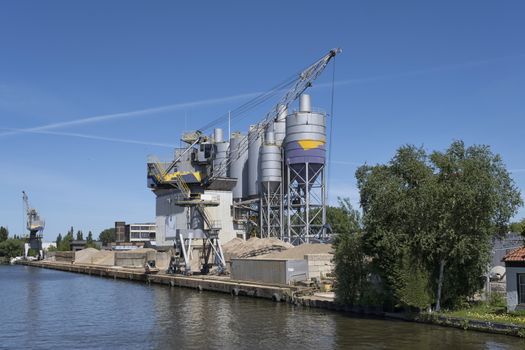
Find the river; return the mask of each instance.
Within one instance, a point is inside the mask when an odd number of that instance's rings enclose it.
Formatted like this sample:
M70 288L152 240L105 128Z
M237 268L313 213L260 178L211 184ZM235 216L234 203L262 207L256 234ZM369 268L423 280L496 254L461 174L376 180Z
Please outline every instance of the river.
M234 297L224 294L123 281L24 266L5 266L0 266L0 349L238 349L442 349L525 349L525 341L516 338L406 322L352 317L339 313L293 306L287 304L246 297Z

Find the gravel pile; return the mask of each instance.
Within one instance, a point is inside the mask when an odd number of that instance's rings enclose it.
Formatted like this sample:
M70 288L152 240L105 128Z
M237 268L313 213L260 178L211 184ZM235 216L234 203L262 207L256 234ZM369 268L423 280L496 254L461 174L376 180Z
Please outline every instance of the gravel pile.
M259 256L258 258L267 259L304 259L304 256L310 254L333 254L333 248L331 244L324 244L317 243L313 244L304 244L297 246L291 248L283 251L278 252L274 252L263 256Z
M280 252L293 247L292 245L275 238L267 238L261 239L255 237L245 241L239 238L234 238L222 246L226 261L231 261L232 258L245 258L258 256L278 252Z
M93 248L85 248L87 249L80 250L75 252L75 257L74 264L91 264L98 265L113 266L115 262L115 256L113 251L102 250L98 250Z

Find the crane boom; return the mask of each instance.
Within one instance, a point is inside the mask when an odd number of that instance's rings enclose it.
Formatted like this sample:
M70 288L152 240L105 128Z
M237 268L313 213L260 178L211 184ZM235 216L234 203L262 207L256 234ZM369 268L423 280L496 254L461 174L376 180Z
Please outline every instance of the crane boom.
M282 108L286 108L301 95L324 70L332 58L343 51L339 47L331 50L325 55L300 73L299 76L293 85L280 100L276 107L271 109L266 115L261 122L257 124L256 131L258 135L262 134L269 124L273 122L277 117L282 109ZM220 176L219 175L225 171L232 162L240 158L244 152L246 152L250 143L255 141L258 138L245 138L239 146L239 150L234 157L230 157L227 161L223 162L220 167L214 169L212 174L207 178L206 182L210 183Z

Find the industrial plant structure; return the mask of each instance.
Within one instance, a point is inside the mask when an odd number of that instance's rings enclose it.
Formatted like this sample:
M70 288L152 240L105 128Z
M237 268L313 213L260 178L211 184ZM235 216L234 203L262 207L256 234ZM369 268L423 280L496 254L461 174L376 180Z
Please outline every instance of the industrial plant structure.
M325 234L326 226L326 113L313 108L311 96L303 93L341 50L334 49L303 71L290 82L280 85L275 89L256 98L254 104L284 90L284 95L262 121L250 126L246 134L237 131L225 138L223 129L216 127L209 136L200 130L184 133L181 139L187 146L175 149L174 161L164 163L152 158L148 160L148 185L156 196L156 238L158 246L174 246L178 254L175 263L180 272L188 274L199 271L207 273L212 265L216 265L220 273L225 264L220 242L225 242L235 237L275 237L295 245L308 242ZM292 102L299 100L298 109L292 110Z

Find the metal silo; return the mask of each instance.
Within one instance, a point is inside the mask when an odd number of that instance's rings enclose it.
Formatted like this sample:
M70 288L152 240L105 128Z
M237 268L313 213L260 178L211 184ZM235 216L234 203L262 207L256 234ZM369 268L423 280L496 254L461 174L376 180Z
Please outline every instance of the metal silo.
M266 131L265 140L264 144L261 148L260 155L260 211L259 215L260 219L261 237L276 237L282 239L283 235L282 214L283 216L282 205L282 153L281 148L276 143L274 131Z
M231 161L229 169L229 177L238 179L233 191L233 199L239 199L247 197L247 188L248 182L246 181L248 169L247 163L248 159L248 152L246 148L243 153L242 147L247 145L247 136L243 135L239 132L235 132L231 134L230 143L230 157Z
M285 207L287 218L287 239L294 244L300 244L308 241L313 237L323 232L325 223L326 191L324 171L326 156L325 146L326 142L326 115L320 111L312 111L310 95L303 94L300 98L299 110L286 117L285 159L286 167L285 175L286 181Z
M249 130L248 137L248 197L255 197L258 195L259 187L259 157L262 140L261 136L262 132L259 125L252 125Z
M223 134L222 129L214 129L214 150L215 152L213 160L213 171L216 176L222 177L226 177L227 173L227 168L226 164L228 159L229 142L223 140Z

